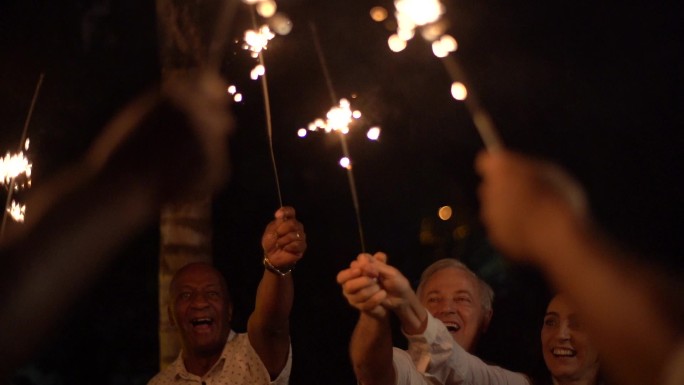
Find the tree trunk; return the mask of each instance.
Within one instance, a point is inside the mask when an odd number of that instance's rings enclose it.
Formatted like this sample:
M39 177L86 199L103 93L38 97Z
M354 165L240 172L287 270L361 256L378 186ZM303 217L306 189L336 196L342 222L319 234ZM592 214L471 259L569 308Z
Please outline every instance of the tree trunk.
M180 349L180 342L175 329L171 327L168 317L168 286L173 275L178 269L188 263L196 261L212 261L211 214L211 196L208 191L204 198L178 203L169 203L162 208L160 230L161 242L159 272L159 318L160 368L164 368L176 358ZM219 2L215 0L156 0L160 60L162 75L162 86L171 79L186 76L195 69L207 66L211 36Z

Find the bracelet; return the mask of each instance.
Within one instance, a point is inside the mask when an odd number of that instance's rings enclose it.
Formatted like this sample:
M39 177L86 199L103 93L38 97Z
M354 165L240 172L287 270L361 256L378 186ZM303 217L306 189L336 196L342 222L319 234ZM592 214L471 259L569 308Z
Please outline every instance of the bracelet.
M287 276L285 275L291 274L295 266L296 265L293 265L284 269L274 266L268 258L267 256L264 256L263 263L263 267L264 265L265 269L282 277Z

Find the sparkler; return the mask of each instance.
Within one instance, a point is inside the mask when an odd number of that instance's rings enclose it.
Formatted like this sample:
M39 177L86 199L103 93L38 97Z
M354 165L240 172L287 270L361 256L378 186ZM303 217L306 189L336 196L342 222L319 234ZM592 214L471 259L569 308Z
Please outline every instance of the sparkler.
M244 35L244 39L243 49L250 51L251 56L256 59L258 64L254 67L250 73L251 79L255 80L260 79L261 83L264 102L266 124L270 154L278 197L279 205L283 207L283 202L273 144L273 132L269 93L265 62L263 52L268 48L268 42L274 38L275 34L268 25L258 26L256 14L266 18L275 17L277 6L274 0L242 0L246 3L252 5L251 12L253 30L247 30ZM290 21L280 14L280 18L274 20L279 32L288 33L291 27L287 28ZM282 28L283 23L287 26Z
M366 252L357 191L352 169L352 164L346 140L346 135L349 131L349 127L352 122L361 117L361 112L357 110L352 111L350 102L346 99L340 99L339 104L332 83L332 82L319 40L316 28L314 24L310 22L310 26L318 58L320 62L329 93L333 104L338 104L330 109L326 115L326 120L318 119L308 125L308 130L313 131L323 130L327 133L336 132L340 135L340 141L344 157L340 161L340 165L347 170L347 175L355 211L362 253ZM375 127L370 137L375 137L379 136L379 128ZM298 133L300 137L306 135L306 130L300 129Z
M12 155L8 153L0 162L0 174L3 182L9 186L7 196L2 222L0 229L0 240L2 240L6 226L8 213L15 220L19 222L23 222L27 206L18 204L12 199L13 193L18 187L16 183L18 177L22 174L26 176L28 186L30 186L30 178L32 165L24 155L23 151L28 149L30 142L27 136L27 131L44 78L44 73L41 73L38 80L24 125L17 155Z
M445 33L446 25L441 19L445 11L444 5L438 0L394 0L395 16L397 20L397 32L389 37L388 44L392 51L398 52L404 49L418 31L423 38L431 43L433 52L436 57L440 58L452 80L451 94L456 100L463 101L471 116L481 138L487 149L494 149L502 145L498 132L488 112L483 108L474 92L466 87L466 76L458 61L450 53L455 52L458 47L456 39ZM375 7L371 12L371 17L377 21L382 21L387 16L381 7Z

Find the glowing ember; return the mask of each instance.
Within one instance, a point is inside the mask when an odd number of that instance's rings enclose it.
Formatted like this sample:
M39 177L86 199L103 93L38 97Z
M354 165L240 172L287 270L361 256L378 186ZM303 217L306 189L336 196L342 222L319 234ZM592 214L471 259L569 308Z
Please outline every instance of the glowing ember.
M370 14L372 19L377 22L381 22L385 20L387 18L388 14L387 10L384 8L380 6L375 6L377 7L373 7L370 11Z
M433 42L433 52L438 57L445 57L451 52L455 51L456 47L455 39L454 38L444 34L446 27L440 20L445 11L444 5L438 0L394 0L395 14L397 25L397 31L388 40L388 45L393 52L401 52L406 46L408 41L412 39L416 33L416 29L420 28L422 36L427 40ZM375 20L375 15L371 11L371 17Z
M344 157L340 159L339 163L342 167L347 169L351 169L351 162L349 158L348 157Z
M243 98L243 95L240 93L236 93L233 98L234 101L238 103L242 102Z
M465 100L467 96L467 90L464 84L460 82L453 82L451 88L451 93L454 99L461 101Z
M297 131L297 135L302 138L306 137L307 133L307 129L301 128Z
M23 174L25 174L27 178L30 178L32 165L21 151L18 155L13 155L8 152L4 158L0 158L0 183L9 184L11 180Z
M276 13L277 7L276 3L272 0L262 0L264 1L259 1L256 5L257 12L261 17L268 18L272 17Z
M371 140L378 140L381 132L381 129L378 127L373 127L369 129L367 133L367 138Z
M320 118L309 124L309 130L314 131L322 130L328 133L335 131L341 132L343 134L347 134L349 131L349 125L355 120L359 118L354 116L356 115L360 117L360 112L357 114L351 111L350 104L348 100L344 98L340 100L339 105L331 108L326 115L327 120L320 119Z
M11 205L11 207L7 209L7 213L17 222L23 223L25 218L25 215L26 205L20 204L19 205L16 201L12 200Z
M261 76L265 74L265 66L259 64L254 67L250 73L250 77L252 80L256 80Z
M245 31L243 48L247 50L251 51L251 56L256 58L261 51L267 49L268 42L276 36L270 29L267 25L262 25L257 31L253 30L249 30Z

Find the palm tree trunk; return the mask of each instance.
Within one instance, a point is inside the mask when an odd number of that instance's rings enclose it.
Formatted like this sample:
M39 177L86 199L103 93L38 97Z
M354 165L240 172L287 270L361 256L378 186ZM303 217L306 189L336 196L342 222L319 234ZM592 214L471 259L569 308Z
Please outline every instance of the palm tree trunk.
M185 264L196 261L211 261L212 256L211 239L211 200L208 191L204 198L178 203L168 203L162 208L160 230L161 239L159 273L159 322L160 368L164 368L176 358L180 349L180 342L174 329L170 326L167 311L169 303L168 286L174 273ZM215 0L156 0L159 41L160 62L162 74L162 86L173 78L187 76L192 70L205 67L208 61L210 39L215 21L211 19L220 3Z

